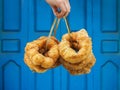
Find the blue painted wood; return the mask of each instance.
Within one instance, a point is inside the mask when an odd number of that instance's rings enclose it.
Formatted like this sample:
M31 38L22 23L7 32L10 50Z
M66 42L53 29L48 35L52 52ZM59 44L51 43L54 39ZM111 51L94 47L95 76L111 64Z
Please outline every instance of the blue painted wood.
M3 72L2 71L3 75L3 79L2 77L3 83L3 90L12 90L10 89L15 90L20 90L21 88L21 67L14 62L12 61L7 62L6 64L4 64L2 68Z
M3 5L2 4L2 0L0 0L0 31L2 28L2 16L3 10L2 9Z
M119 41L117 40L104 40L100 43L102 43L101 46L101 52L104 53L118 53L119 51ZM111 47L112 47L112 48L111 49Z
M70 0L71 6L71 12L68 18L70 25L72 31L76 31L82 28L86 28L89 34L92 38L93 44L93 51L96 57L97 61L90 74L86 75L74 76L70 75L66 69L61 66L57 68L50 70L43 74L34 73L25 65L23 61L24 55L24 48L27 42L34 40L41 36L48 36L50 28L54 18L51 8L46 4L44 0L0 0L0 90L57 90L112 90L120 90L120 72L119 74L120 66L120 54L119 56L120 50L120 9L119 11L120 5L120 0L73 0L75 1ZM67 33L67 32L64 20L62 19L59 27L57 31L57 39L60 40L63 34Z
M48 4L47 6L47 3L43 0L35 0L34 3L35 18L35 30L40 32L44 31L43 32L47 31L45 32L49 32L49 30L51 26L51 24L53 20L53 16L51 8L50 9Z
M71 11L69 17L70 27L71 25L71 30L74 31L79 30L81 28L86 28L86 24L87 20L86 21L87 17L86 18L87 10L86 12L87 8L86 5L87 7L87 0L76 1L70 0L71 8L72 6Z
M28 15L27 11L29 0L0 0L0 20L0 90L11 90L11 88L14 90L31 90L32 87L27 87L31 84L27 83L29 82L29 72L25 70L27 70L27 68L25 64L24 65L23 58L24 48L27 41L27 34L28 26L27 28L28 22ZM2 44L2 48L1 46Z
M120 11L118 7L120 4L120 0L93 0L93 35L93 49L95 53L97 60L97 61L93 70L95 71L93 73L94 77L94 81L93 86L94 84L94 90L108 90L106 89L113 90L119 90L120 88L120 83L119 85L120 80L118 74L119 76L120 64L119 66L120 60L120 54L119 56L120 50L120 31L119 27L120 27L119 21L120 23L119 16L119 11Z
M52 81L54 80L52 72L52 70L50 70L44 74L36 74L35 77L35 83L34 81L36 90L53 90L54 86L53 88L54 84L53 86L54 83Z
M4 30L7 31L12 31L10 30L15 31L20 29L20 28L21 23L20 25L21 21L20 23L21 18L20 20L21 16L20 13L21 15L21 10L20 12L21 8L21 5L20 0L5 0L3 1L4 9Z
M16 39L3 39L1 43L2 49L1 51L6 53L10 52L8 53L12 52L10 53L15 52L20 52L20 40ZM9 48L8 46L9 44ZM11 47L11 48L10 49L10 47Z
M103 32L115 32L117 29L116 25L117 21L116 23L117 17L116 18L117 13L117 1L119 0L109 0L109 2L106 0L101 0L101 28ZM107 14L105 13L107 10Z
M68 87L69 85L69 90L74 90L76 88L78 90L87 90L88 86L87 88L87 79L86 75L76 76L71 76L70 74L69 79L69 83Z
M118 75L119 75L118 72L118 66L115 66L117 65L113 63L108 61L109 62L106 62L103 66L102 64L101 73L101 83L102 81L101 86L101 90L108 90L106 89L111 90L119 90L118 82L119 84L118 78L119 80ZM115 77L114 78L114 79L111 78ZM107 86L106 84L107 82ZM109 73L109 74L108 75L108 73ZM111 82L111 80L112 80L112 81Z

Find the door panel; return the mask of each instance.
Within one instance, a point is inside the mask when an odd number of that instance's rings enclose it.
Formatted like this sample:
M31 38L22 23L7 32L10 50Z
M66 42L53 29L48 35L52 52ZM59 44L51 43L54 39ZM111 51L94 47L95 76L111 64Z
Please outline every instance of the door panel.
M8 62L7 63L3 65L2 70L3 68L3 78L2 76L3 84L3 90L11 90L9 89L16 90L20 90L21 88L21 84L20 86L21 82L21 70L20 66L15 63L16 62L10 61ZM12 84L9 83L12 81ZM8 77L9 74L10 77Z
M21 24L20 19L21 21L21 14L20 16L21 10L20 12L21 8L21 5L20 0L4 0L3 5L5 6L3 7L4 9L3 13L4 11L3 15L4 13L4 24L3 28L4 26L4 31L14 31L12 32L19 31L20 30L20 26ZM17 8L14 8L15 7Z
M71 11L69 17L70 26L72 30L73 31L77 31L81 28L86 28L87 16L86 18L87 14L87 0L83 0L79 1L75 2L77 1L70 0L71 8L72 6Z
M120 15L120 11L118 7L120 6L120 0L93 0L93 28L94 32L93 37L94 35L93 41L94 49L97 60L97 62L94 69L94 90L118 90L120 89L119 85L120 86L119 82L120 78L119 72L120 68L120 21L119 17Z
M0 35L0 90L19 90L28 89L30 88L26 85L24 85L28 80L28 75L26 72L26 68L24 63L23 60L24 47L26 43L27 39L27 11L28 11L26 7L27 7L27 1L22 0L0 0Z

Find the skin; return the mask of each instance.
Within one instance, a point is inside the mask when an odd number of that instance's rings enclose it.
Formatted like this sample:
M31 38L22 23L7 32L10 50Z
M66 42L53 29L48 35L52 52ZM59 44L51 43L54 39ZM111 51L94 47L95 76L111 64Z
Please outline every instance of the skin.
M51 7L55 16L57 16L57 18L63 18L63 17L68 15L70 11L70 5L69 0L46 0L46 1ZM62 10L59 12L58 9Z

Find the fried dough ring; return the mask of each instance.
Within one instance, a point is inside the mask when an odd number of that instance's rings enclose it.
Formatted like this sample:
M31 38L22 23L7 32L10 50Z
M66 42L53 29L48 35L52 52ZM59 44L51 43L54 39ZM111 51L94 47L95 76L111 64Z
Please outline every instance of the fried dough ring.
M70 69L72 70L67 69L70 73L70 74L75 75L86 74L90 72L91 71L91 67L90 69L89 66L84 67L86 66L82 67L80 68L82 69L74 70ZM66 69L67 68L67 67L63 65ZM90 64L89 62L88 66Z
M73 75L77 75L86 74L90 72L91 70L88 68L82 68L84 69L76 70L69 70L69 73Z
M73 64L69 63L62 59L59 60L63 62L60 63L62 63L64 67L68 70L70 74L75 75L86 74L90 72L92 70L90 70L95 63L96 60L93 54L91 54L87 59L89 60L85 60L82 62L77 64ZM85 61L85 62L84 63L84 61Z
M44 68L42 68L42 67L38 65L34 65L26 54L24 56L24 61L28 67L32 70L36 72L44 73L44 72L48 70Z
M78 70L83 68L81 67L86 67L86 65L89 69L90 68L95 64L95 60L96 61L94 56L92 52L86 59L79 63L73 64L70 63L65 61L65 60L61 58L60 61L63 65L63 67L64 65L66 69L71 70Z
M69 37L69 34L67 34L63 35L62 40L59 45L59 49L61 57L66 61L72 63L78 63L82 61L87 58L91 51L92 47L92 45L91 38L89 38L87 32L83 29L84 30L79 30L81 31L71 33ZM78 52L77 52L72 48L70 47L73 46L74 46L75 49L78 49ZM70 37L71 35L71 39Z
M48 43L47 46L47 52L45 49L46 43L48 39L47 37L40 37L39 39L32 41L34 42L27 43L26 47L25 48L25 59L24 59L26 64L32 69L33 69L37 72L40 72L46 71L46 70L57 66L60 65L60 62L58 61L59 57L58 44L59 42L53 37L50 38ZM45 70L42 71L41 68Z
M70 74L75 75L86 74L90 72L91 71L89 67L85 66L87 67L84 66L80 68L82 69L74 70L75 69L71 70L73 69L69 70L67 66L63 65L69 72Z

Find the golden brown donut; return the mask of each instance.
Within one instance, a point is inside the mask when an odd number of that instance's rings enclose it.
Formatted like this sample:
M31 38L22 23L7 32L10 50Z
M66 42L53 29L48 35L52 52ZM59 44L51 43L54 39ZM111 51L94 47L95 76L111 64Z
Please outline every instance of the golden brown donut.
M90 72L93 65L94 65L95 61L95 59L93 59L93 61L88 62L90 63L82 64L82 66L77 66L79 67L75 66L77 67L75 68L71 66L69 67L64 64L62 65L71 73L69 74L75 75L86 74ZM72 64L71 63L71 65L72 65Z
M75 75L88 74L91 70L88 68L82 68L84 69L76 70L69 70L69 72L70 74Z
M82 61L87 58L90 53L92 48L92 44L91 39L88 35L86 31L83 29L84 30L79 30L81 31L71 33L69 37L69 34L67 34L63 35L62 40L59 45L59 51L62 58L66 61L72 63L78 63ZM76 48L78 51L77 53L75 50ZM71 39L70 37L71 35Z
M64 65L63 65L69 72L70 74L75 75L85 74L89 73L91 68L90 68L86 65L82 67L79 67L81 68L74 70L76 69L72 69ZM89 62L88 65L90 64Z
M66 69L71 70L76 70L83 69L81 68L88 66L86 67L90 68L94 65L95 61L96 61L94 56L92 52L86 59L79 63L77 63L73 64L65 61L65 60L61 58L60 61L63 65L63 67L64 65Z
M96 59L95 61L95 57L92 57L94 58L90 61L92 62L86 63L87 64L80 69L76 70L69 70L69 72L73 75L77 75L90 73L91 69L95 63Z
M92 52L92 43L91 39L88 35L86 31L83 29L77 32L71 32L73 33L63 35L62 40L59 45L59 50L61 58L60 61L64 67L68 70L70 74L75 75L86 74L90 72L92 67L95 63L96 60L93 53Z
M59 55L58 46L59 42L53 37L50 38L48 43L47 46L47 50L45 50L46 48L46 43L48 39L47 37L40 37L39 39L35 40L32 42L27 43L26 47L25 48L25 56L24 60L27 65L32 69L33 69L37 72L43 72L42 70L45 69L45 71L49 69L57 66L61 64L60 63L58 60L59 60ZM39 68L40 70L38 70Z
M32 70L36 72L38 72L42 73L46 71L48 69L42 68L42 67L38 65L34 65L26 54L24 56L24 61L27 66Z
M90 70L95 63L96 60L95 59L94 55L92 54L88 57L90 58L86 58L89 60L85 60L80 63L76 64L72 64L65 61L66 60L60 59L60 60L62 64L70 73L70 74L75 75L86 74L90 72ZM84 63L84 61L85 61L85 62Z

